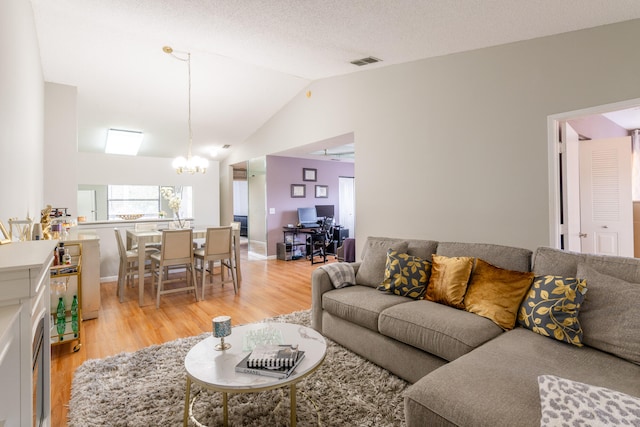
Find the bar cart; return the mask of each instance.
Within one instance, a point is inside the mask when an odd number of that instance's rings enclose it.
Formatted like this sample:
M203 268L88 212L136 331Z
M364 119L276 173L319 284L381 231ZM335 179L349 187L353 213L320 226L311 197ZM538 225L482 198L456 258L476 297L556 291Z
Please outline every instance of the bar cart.
M78 243L63 245L64 252L60 251L60 246L56 247L54 257L58 257L57 265L53 265L50 269L51 297L51 318L50 336L51 346L76 341L72 351L77 352L81 348L82 308L82 246Z

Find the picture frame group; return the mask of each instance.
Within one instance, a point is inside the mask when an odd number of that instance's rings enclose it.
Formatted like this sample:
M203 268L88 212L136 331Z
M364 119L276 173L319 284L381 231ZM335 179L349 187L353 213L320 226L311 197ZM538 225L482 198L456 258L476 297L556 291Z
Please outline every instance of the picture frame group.
M304 184L291 184L291 198L305 198L306 196L306 185Z
M326 185L315 185L315 198L328 198L328 186Z
M317 180L317 169L313 168L303 168L303 181L312 182L318 181Z

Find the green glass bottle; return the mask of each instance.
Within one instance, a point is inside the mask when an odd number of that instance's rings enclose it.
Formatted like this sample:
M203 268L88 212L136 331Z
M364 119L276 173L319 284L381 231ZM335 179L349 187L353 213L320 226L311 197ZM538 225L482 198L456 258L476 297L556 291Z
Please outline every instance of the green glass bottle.
M60 341L62 341L66 326L66 311L64 302L63 297L59 297L59 302L58 302L56 318L57 330L59 337Z
M76 295L74 295L72 304L71 309L71 313L72 329L74 333L74 337L77 338L78 336L79 329L78 316L78 300Z

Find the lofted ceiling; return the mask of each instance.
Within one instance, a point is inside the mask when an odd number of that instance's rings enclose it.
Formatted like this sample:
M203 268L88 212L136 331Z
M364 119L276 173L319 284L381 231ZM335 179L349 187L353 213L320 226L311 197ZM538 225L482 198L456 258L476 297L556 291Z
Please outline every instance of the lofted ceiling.
M619 126L625 129L630 131L636 129L640 129L640 106L635 107L622 110L605 113L602 115L615 123Z
M287 0L139 0L32 0L45 81L75 86L78 92L78 145L80 151L103 152L107 128L142 131L145 135L139 155L173 157L186 154L188 136L187 119L188 102L187 65L162 52L163 46L191 53L192 93L193 153L218 161L249 137L294 97L304 96L305 88L315 80L442 55L640 18L640 2L636 0L536 0L335 0L313 1ZM316 150L331 158L331 147L338 146L340 152L353 151L352 140L345 140L343 136L308 147L296 154L304 155ZM349 62L369 56L380 58L381 62L360 67Z

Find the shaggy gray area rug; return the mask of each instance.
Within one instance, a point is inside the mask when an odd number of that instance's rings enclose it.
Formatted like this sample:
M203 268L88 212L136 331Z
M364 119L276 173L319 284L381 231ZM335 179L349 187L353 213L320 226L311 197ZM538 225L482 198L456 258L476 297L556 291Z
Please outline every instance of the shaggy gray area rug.
M190 348L211 334L205 333L198 336L175 340L161 345L154 345L132 353L124 353L103 359L88 360L76 370L73 378L68 420L70 426L182 426L186 383L184 359ZM328 339L327 357L320 369L297 384L297 417L299 426L405 426L402 394L409 384L383 369ZM229 395L229 424L233 426L289 426L289 388L285 388L258 393ZM194 384L192 388L192 396L200 392L194 406L194 414L200 423L210 426L222 425L222 394L204 390ZM310 311L301 311L273 318L272 320L306 325L310 325Z

